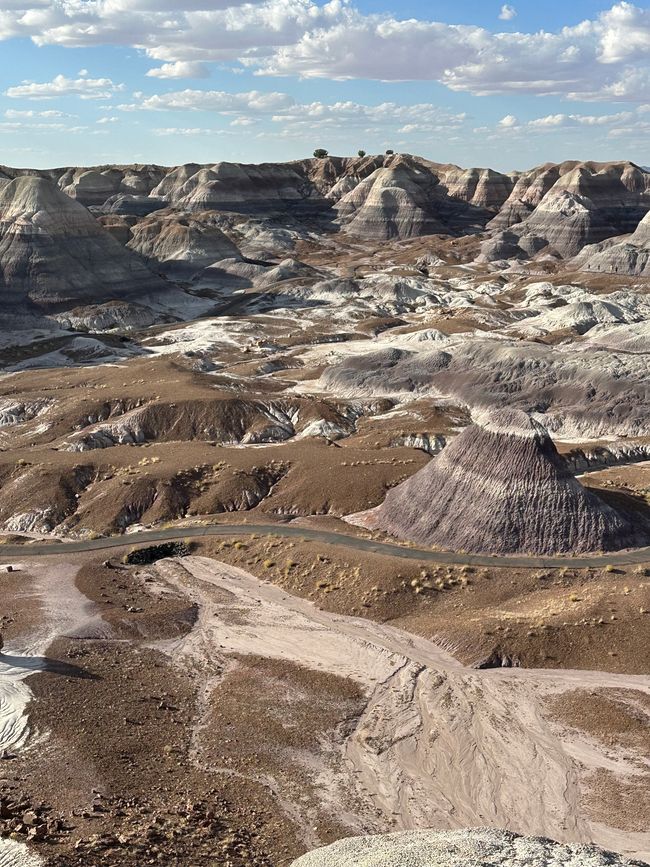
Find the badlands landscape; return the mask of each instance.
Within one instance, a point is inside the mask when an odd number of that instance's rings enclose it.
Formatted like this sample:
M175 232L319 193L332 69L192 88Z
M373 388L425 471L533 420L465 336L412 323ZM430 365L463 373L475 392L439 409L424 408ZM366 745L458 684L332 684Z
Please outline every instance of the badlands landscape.
M162 865L297 867L412 867L521 864L622 865L650 860L650 171L631 162L563 162L506 174L393 154L259 164L116 165L37 170L0 167L0 767L0 866Z

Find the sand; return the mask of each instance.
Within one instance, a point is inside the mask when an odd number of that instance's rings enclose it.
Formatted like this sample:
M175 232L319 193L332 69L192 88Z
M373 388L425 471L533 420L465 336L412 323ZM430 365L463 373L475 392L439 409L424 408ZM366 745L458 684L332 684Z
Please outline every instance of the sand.
M394 829L429 828L448 829L489 825L525 834L550 836L563 842L594 842L633 857L647 857L650 852L650 833L628 833L591 821L581 799L581 784L590 771L598 767L617 768L623 776L630 771L625 761L597 747L575 741L569 750L561 733L543 711L547 697L580 687L634 689L650 695L650 677L596 672L512 669L480 671L464 668L435 643L384 625L326 612L234 567L205 558L195 557L158 563L159 576L185 592L200 606L200 618L188 636L164 644L180 664L215 663L231 654L254 654L348 677L365 687L367 704L342 746L339 765L320 783L325 801L334 791L347 793L341 810L354 803L358 822L368 830L382 830L389 821Z

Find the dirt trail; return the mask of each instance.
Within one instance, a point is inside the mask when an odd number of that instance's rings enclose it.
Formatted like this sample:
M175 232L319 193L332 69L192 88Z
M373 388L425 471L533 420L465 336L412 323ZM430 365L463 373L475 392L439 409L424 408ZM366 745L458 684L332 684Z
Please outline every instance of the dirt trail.
M573 842L594 842L639 858L650 855L650 834L634 834L592 823L581 805L580 784L584 774L596 767L616 767L622 775L630 771L623 759L617 761L593 744L568 746L558 729L543 714L544 699L550 695L587 686L642 690L650 695L650 678L594 672L509 669L481 671L466 669L436 644L385 625L325 612L241 570L206 558L194 557L158 563L159 575L200 604L200 618L189 636L166 644L166 649L187 662L224 659L229 653L254 654L288 661L354 679L364 687L369 699L354 729L341 748L341 767L327 780L319 780L325 801L343 786L349 796L339 809L349 815L352 830L378 831L393 828L451 828L491 826Z

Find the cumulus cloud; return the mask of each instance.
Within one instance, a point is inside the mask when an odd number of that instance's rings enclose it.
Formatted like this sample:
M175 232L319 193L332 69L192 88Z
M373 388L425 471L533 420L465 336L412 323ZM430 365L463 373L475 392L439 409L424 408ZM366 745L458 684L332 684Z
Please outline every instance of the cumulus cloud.
M104 99L109 98L118 91L124 90L124 85L116 84L110 79L106 78L94 79L86 77L71 79L63 75L57 75L52 81L43 83L24 81L20 85L8 88L5 94L8 98L33 100L50 99L65 96L76 95L84 99Z
M53 119L74 117L74 115L70 115L58 110L46 110L42 111L28 110L6 109L5 113L5 117L9 119L34 118L36 117Z
M367 78L386 80L438 80L453 90L483 95L502 93L526 93L563 96L573 99L643 99L647 89L650 64L650 12L625 2L618 3L596 18L555 32L515 33L493 33L481 27L449 24L414 19L402 21L386 16L362 14L351 6L341 10L341 20L330 27L309 31L297 43L279 48L268 58L242 58L245 64L258 67L260 73L272 75L294 75L340 79Z
M364 127L369 123L375 125L375 131L382 127L400 125L402 132L430 132L461 126L466 119L465 113L452 114L431 103L424 103L409 105L386 102L376 105L367 105L349 101L329 104L318 102L297 105L273 116L272 120L277 123L290 124L295 129L301 126L310 128L331 126Z
M509 21L515 18L517 14L516 10L513 6L508 4L504 4L501 8L499 16L499 20Z
M603 12L600 17L601 30L600 34L600 59L603 63L610 64L640 58L647 59L650 52L650 9L641 9L629 2L620 2L607 11Z
M597 115L574 113L557 113L545 115L522 122L511 116L507 116L496 124L496 133L487 126L474 131L490 136L507 134L511 136L549 135L566 134L567 131L591 128L590 139L597 137L618 138L625 136L631 139L638 138L650 128L650 121L648 117L650 106L642 105L633 110Z
M574 26L531 33L494 31L478 26L450 24L421 18L401 19L389 14L364 14L348 0L256 0L49 0L12 0L0 10L0 39L18 36L31 38L36 44L83 47L105 44L133 46L161 64L148 72L154 78L200 77L207 71L203 63L237 61L261 75L319 77L334 79L423 80L439 81L454 90L478 94L515 93L548 94L581 100L645 100L650 82L650 9L625 0ZM516 11L511 4L502 5L501 20L512 20Z
M399 126L403 132L434 132L460 127L466 120L466 113L451 113L432 103L420 103L409 105L387 102L371 105L351 101L299 103L287 93L253 91L234 93L186 89L179 91L145 97L141 94L134 95L139 101L117 106L121 110L131 112L144 111L207 112L234 118L230 126L243 127L251 125L263 118L292 129L349 126L361 127L372 124L378 127Z
M26 0L27 10L0 11L0 39L15 36L31 37L37 45L58 45L68 47L83 47L104 44L128 45L144 50L149 57L169 63L180 61L215 61L238 58L243 52L267 53L280 46L294 43L311 28L326 27L338 19L345 0L331 0L323 5L308 0L198 0L191 2L180 0L59 0L40 7Z
M296 101L286 93L253 91L238 93L230 93L221 91L185 89L187 90L155 95L143 98L138 102L118 106L123 111L211 111L223 114L246 113L270 113L293 106Z
M175 61L177 62L166 63L159 67L150 69L146 74L149 77L165 79L201 79L209 77L210 73L208 68L204 63L195 61Z
M228 134L227 130L218 130L196 127L168 127L166 128L157 128L153 130L154 135L165 137L176 137L215 136Z
M607 126L628 121L634 117L634 112L620 112L615 114L595 116L591 115L571 114L560 113L546 116L535 119L528 122L528 127L542 129L577 126Z

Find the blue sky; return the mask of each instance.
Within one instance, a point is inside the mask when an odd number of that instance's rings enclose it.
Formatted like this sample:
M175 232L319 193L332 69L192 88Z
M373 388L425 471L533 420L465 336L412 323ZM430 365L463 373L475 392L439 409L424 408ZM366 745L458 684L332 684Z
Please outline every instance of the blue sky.
M385 0L99 0L0 0L0 164L40 167L123 162L162 163L283 160L304 157L321 145L334 154L375 153L390 147L439 161L511 169L564 159L627 160L650 164L650 7L630 2L528 2Z

